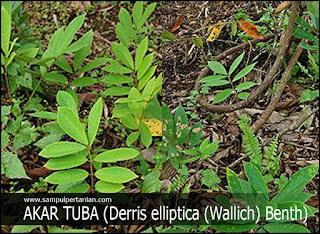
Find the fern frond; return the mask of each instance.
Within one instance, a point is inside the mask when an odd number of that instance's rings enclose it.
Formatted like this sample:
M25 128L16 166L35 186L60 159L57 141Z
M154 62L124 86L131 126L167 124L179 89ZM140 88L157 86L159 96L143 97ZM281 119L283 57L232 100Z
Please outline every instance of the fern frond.
M242 136L243 142L243 146L245 150L245 153L251 158L251 162L255 164L259 169L261 168L262 152L261 148L260 148L258 139L255 137L254 133L248 124L247 125L248 117L245 115L241 115L238 124L240 128L243 132L244 133Z
M270 144L267 148L265 152L264 158L265 157L267 159L275 159L273 158L277 155L278 147L278 136L275 136L272 140Z
M185 185L187 181L188 176L183 175L179 174L177 174L172 180L168 188L167 192L170 193L175 193L182 189Z

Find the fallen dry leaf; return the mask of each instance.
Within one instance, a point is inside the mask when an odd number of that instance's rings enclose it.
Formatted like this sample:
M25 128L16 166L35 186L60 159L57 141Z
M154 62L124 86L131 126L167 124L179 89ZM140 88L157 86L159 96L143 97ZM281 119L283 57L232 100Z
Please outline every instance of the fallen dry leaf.
M208 38L207 37L207 41L211 42L217 39L224 25L224 23L222 21L218 21L217 23L212 26L212 29L210 34Z
M178 15L174 24L170 31L170 32L174 32L179 29L182 23L183 18L182 15Z
M157 148L155 147L157 146L151 146L150 148L146 149L145 149L141 151L142 155L146 161L152 164L154 164L155 163L153 159L153 155L155 154Z
M278 6L274 11L275 14L279 13L290 5L291 1L285 1L280 4Z
M244 32L249 36L253 38L259 39L263 39L264 37L261 35L260 35L258 30L255 25L247 21L243 20L238 20L239 25Z
M29 177L33 179L35 179L39 177L45 177L52 173L54 171L45 168L43 167L39 168L35 168L30 170L27 169L26 172Z

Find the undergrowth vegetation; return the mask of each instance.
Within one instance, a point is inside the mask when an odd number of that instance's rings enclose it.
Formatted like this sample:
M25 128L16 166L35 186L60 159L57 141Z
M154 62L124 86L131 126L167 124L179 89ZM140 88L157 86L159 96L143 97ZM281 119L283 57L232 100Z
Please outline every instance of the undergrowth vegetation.
M281 211L294 206L306 210L294 220L266 220L266 214L262 213L258 223L254 220L225 222L217 221L204 225L174 225L143 226L138 230L147 233L196 232L304 232L311 231L299 221L315 216L318 211L310 200L314 195L308 187L318 173L318 167L313 159L290 168L284 165L292 160L284 145L294 139L282 140L283 132L309 126L307 122L315 112L310 110L314 102L319 106L319 3L307 1L300 5L301 11L295 19L289 9L290 2L278 12L266 3L263 11L258 10L259 19L255 20L240 7L229 20L216 20L208 26L208 22L190 33L188 27L181 29L185 19L179 13L170 30L164 29L160 39L155 15L164 2L113 2L101 4L74 5L67 9L63 3L36 3L35 9L41 9L45 6L53 7L54 20L43 27L41 20L48 21L49 10L31 17L38 22L29 28L24 9L29 9L33 4L16 1L1 2L1 159L2 193L159 193L168 195L173 200L178 197L187 201L189 194L200 193L220 194L214 197L215 204L231 211L233 205L248 206L257 206L264 211L268 205ZM178 69L189 69L188 58L194 50L201 55L199 63L193 62L198 70L192 82L187 81L187 97L164 103L162 99L162 89L174 89L183 83L177 73L168 74L180 79L175 84L173 79L168 87L162 87L165 74L163 64L166 54L160 54L160 43L185 43L185 64ZM10 232L93 232L107 229L102 228L82 229L80 223L73 228L67 228L50 225L15 225ZM263 131L256 123L262 120L264 125L276 109L278 114L271 123L277 125L287 112L281 110L291 107L297 103L295 111L308 117L296 120L297 124L280 125L291 129L271 130L270 124ZM297 99L283 108L278 104L283 92L297 86L298 94L291 94ZM237 44L234 51L229 48L214 57L210 51L216 44L227 41L226 45ZM103 33L104 25L92 27L89 23L97 10L100 22L108 20L109 28ZM292 39L283 38L293 16ZM302 134L298 137L300 142L314 140ZM312 134L320 127L316 124L308 133ZM97 46L97 38L102 38L103 46ZM102 34L109 35L108 39L103 38ZM271 106L271 111L262 111ZM272 70L278 60L278 67ZM294 59L297 51L301 53ZM281 56L274 56L283 51ZM315 139L313 146L318 146ZM307 150L315 148L303 147Z

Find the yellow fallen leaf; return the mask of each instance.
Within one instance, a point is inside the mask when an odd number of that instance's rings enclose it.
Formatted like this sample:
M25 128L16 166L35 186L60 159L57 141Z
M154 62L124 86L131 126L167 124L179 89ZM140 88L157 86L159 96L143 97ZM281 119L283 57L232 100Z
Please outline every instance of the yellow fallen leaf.
M210 34L208 38L207 37L207 41L211 42L215 40L216 40L220 33L224 25L225 24L221 21L218 21L217 23L212 26L212 29Z
M148 127L153 137L154 136L162 136L162 121L157 119L151 118L153 119L144 119L143 121Z

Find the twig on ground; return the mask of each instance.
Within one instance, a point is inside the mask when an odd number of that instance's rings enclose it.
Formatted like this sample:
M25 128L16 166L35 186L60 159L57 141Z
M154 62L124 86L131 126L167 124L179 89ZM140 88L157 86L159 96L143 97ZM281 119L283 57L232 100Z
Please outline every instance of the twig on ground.
M290 46L291 34L295 23L295 19L298 11L299 2L294 2L292 7L291 14L287 28L281 36L280 41L280 46L278 54L276 59L273 65L266 75L264 82L260 84L257 89L252 92L248 98L235 104L229 105L217 105L209 104L203 97L199 97L198 100L199 104L208 111L215 113L229 112L237 110L243 108L247 106L259 97L270 85L281 65L284 57ZM222 59L228 55L236 52L247 47L251 44L247 42L240 45L230 49L219 55L213 60L217 61ZM208 66L200 73L195 86L195 89L199 91L200 89L200 80L209 74L210 70ZM257 43L274 37L274 34L271 35L265 36L265 38L261 40L255 40L251 41L252 46Z
M298 147L306 149L311 151L318 152L319 152L319 150L315 148L310 147L302 145L300 145L296 143L289 141L284 141L284 143L292 145Z
M239 158L229 165L228 168L232 168L238 164L244 159L248 157L245 153L244 155Z
M252 126L252 128L255 133L264 125L271 115L275 109L282 95L286 85L288 81L291 76L292 69L293 69L303 49L300 43L294 54L291 58L289 62L287 67L282 75L282 77L279 84L278 83L277 89L271 101L267 107L261 115Z
M295 123L295 124L292 125L287 128L286 128L279 133L279 137L281 138L284 134L288 132L296 129L300 127L301 125L302 124L311 116L319 111L319 105L318 107L314 109L311 113L307 114L303 114Z

